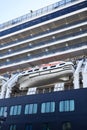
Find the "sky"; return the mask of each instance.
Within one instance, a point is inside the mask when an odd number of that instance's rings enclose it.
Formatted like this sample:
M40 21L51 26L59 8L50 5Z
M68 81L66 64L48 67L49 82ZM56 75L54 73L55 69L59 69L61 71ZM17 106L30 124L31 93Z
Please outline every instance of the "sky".
M61 0L0 0L0 24L1 24L8 21L18 17L26 14L30 12L30 10L33 10L34 11L41 8L57 2Z

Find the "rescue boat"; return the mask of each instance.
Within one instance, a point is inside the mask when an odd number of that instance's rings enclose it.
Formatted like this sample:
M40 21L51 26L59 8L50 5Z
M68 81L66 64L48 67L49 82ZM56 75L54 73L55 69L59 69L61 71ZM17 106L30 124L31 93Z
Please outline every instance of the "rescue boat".
M37 67L29 69L30 70L24 71L22 72L20 78L19 76L18 82L20 85L20 89L23 90L30 87L39 87L49 84L51 84L59 82L65 82L69 81L70 78L73 74L74 70L74 66L72 62L56 61L58 62L53 62L46 64L42 64L41 66L37 66Z

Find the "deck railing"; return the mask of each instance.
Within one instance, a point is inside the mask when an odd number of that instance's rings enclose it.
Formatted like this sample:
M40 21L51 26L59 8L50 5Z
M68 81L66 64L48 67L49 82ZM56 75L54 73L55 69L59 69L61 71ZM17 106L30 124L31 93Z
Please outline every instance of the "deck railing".
M31 11L27 14L17 18L9 21L2 24L0 24L0 29L3 29L9 26L19 23L32 18L40 15L53 10L60 7L72 2L76 1L78 0L62 0L60 1L55 3L40 9L35 11L29 10Z

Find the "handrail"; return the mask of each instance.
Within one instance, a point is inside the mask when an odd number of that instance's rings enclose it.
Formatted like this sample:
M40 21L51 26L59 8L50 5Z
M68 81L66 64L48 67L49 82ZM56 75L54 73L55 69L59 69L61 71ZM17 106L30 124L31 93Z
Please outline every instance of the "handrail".
M26 14L15 19L9 21L2 24L0 24L0 29L3 29L9 26L14 25L16 24L24 21L32 18L40 15L53 10L60 7L72 2L76 1L78 0L62 0L60 1L55 3L48 6L42 8L35 11L30 10L30 13Z

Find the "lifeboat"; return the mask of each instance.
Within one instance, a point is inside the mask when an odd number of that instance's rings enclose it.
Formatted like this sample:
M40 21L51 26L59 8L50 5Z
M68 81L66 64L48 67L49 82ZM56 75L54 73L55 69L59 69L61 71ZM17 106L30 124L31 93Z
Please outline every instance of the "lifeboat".
M34 87L39 87L50 84L61 82L66 82L70 80L70 76L72 76L74 72L74 66L72 62L69 62L59 61L57 62L52 62L47 64L43 64L40 66L38 66L34 68L32 68L26 71L22 72L20 78L19 76L18 82L20 85L20 90L23 90L27 88Z

